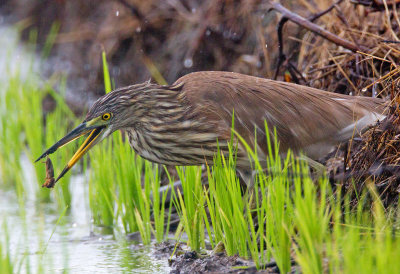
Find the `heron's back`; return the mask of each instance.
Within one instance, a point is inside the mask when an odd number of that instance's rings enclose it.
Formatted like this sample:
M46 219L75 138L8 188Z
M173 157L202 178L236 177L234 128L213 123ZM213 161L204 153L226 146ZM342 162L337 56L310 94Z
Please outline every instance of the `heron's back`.
M317 159L325 155L336 144L351 138L354 130L359 131L379 119L383 119L385 107L383 99L343 95L324 91L304 86L229 72L195 72L187 75L177 80L175 84L183 84L182 92L184 92L189 105L195 109L199 116L218 126L214 130L218 133L218 137L225 140L231 136L232 114L234 112L234 123L235 129L249 144L254 145L256 131L258 150L267 153L267 147L264 124L266 120L270 133L275 126L282 150L292 149L296 152L303 151L311 158Z

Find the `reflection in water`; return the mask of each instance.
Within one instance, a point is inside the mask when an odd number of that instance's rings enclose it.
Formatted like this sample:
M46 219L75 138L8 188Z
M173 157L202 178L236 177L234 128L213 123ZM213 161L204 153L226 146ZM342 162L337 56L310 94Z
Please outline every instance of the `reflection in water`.
M90 221L90 215L88 202L86 178L81 175L76 175L71 178L71 187L72 201L70 211L58 222L63 210L57 209L56 203L37 203L33 197L28 198L21 207L14 191L4 191L0 189L0 211L1 215L0 222L6 220L9 232L11 252L18 261L23 261L22 272L35 272L39 271L83 273L135 272L152 273L158 272L164 273L169 270L166 258L159 259L152 256L153 251L152 247L133 243L125 241L125 235L120 235L117 240L111 235L96 235L91 232L94 228ZM25 173L32 172L30 164L25 157L23 164ZM37 187L37 183L31 180L31 188Z

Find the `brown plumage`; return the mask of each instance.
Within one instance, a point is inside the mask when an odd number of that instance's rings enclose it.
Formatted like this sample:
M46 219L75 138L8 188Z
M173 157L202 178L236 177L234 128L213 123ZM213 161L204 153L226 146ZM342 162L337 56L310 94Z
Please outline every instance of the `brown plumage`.
M133 126L127 128L130 142L133 148L145 158L155 162L172 165L197 165L205 162L212 163L212 159L217 147L217 137L220 146L224 146L231 136L232 115L234 111L235 129L253 148L256 129L260 156L267 156L267 147L264 120L268 124L271 132L276 127L281 150L286 152L289 148L296 152L304 151L310 158L317 159L325 155L337 144L350 138L354 129L358 131L379 118L384 111L383 101L379 99L341 95L298 85L227 72L198 72L189 74L179 79L172 86L160 86L148 83L143 87L134 86L124 89L126 93L136 89L150 98L138 100L143 94L136 94L136 104L144 104L146 112L135 117ZM238 165L248 166L248 160L239 158ZM160 90L165 94L170 94L170 98L159 96ZM243 150L238 153L243 157L247 157L247 153ZM353 126L358 120L359 126Z
M219 138L226 139L230 137L231 117L232 110L234 110L235 122L235 130L250 144L254 146L255 129L257 129L257 138L259 150L267 156L267 148L264 121L269 125L270 133L276 127L281 150L284 152L290 148L295 152L303 151L306 155L313 159L318 159L328 153L334 145L347 140L353 135L353 130L357 133L368 125L383 117L385 107L383 99L342 95L299 85L228 72L199 72L187 75L177 80L175 84L182 83L182 93L184 93L189 105L198 113L198 117L204 117L208 122L218 125L214 129Z
M323 91L303 86L228 72L195 72L178 79L172 86L162 86L148 83L122 88L99 99L88 113L88 120L108 111L105 107L113 105L114 113L124 108L129 109L128 117L119 128L127 129L131 146L143 157L151 161L169 165L198 165L205 162L212 163L212 158L217 148L216 139L223 148L231 136L232 115L234 111L235 129L253 148L256 129L259 151L267 156L267 148L264 121L265 119L271 130L276 127L281 149L286 152L289 148L296 152L304 151L310 158L317 159L325 155L335 145L350 138L354 129L353 124L359 121L358 130L375 121L384 112L382 100L373 98L347 96ZM239 159L238 165L248 166L248 159ZM239 151L240 156L247 157L246 151Z
M84 122L42 155L41 158L53 152L61 145L87 132L92 131L90 142L79 150L60 177L81 157L82 153L116 130L123 129L128 132L130 144L142 157L154 162L170 165L199 165L206 162L211 164L218 145L224 150L231 137L232 115L233 111L235 129L253 148L257 131L257 148L260 158L267 157L267 148L264 121L268 123L270 132L276 128L282 154L290 148L296 153L302 151L312 159L317 159L328 153L335 145L348 139L353 135L375 121L384 117L385 101L376 98L356 97L332 93L308 87L229 72L193 72L177 80L174 84L167 86L147 83L125 87L114 91L98 99L89 111ZM250 167L245 150L239 145L238 168L244 170Z

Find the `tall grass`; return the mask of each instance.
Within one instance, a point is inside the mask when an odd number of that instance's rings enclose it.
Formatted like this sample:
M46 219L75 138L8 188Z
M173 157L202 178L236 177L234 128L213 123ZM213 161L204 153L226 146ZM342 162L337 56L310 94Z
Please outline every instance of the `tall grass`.
M184 230L188 237L188 245L194 250L198 250L205 247L205 230L203 220L206 214L204 209L205 203L205 197L201 182L202 172L200 167L178 167L177 169L179 178L182 184L183 194L179 190L175 196L175 205L181 220Z
M21 180L22 171L20 164L22 153L25 153L32 162L48 147L53 144L62 137L66 129L71 128L71 122L75 117L66 105L63 100L57 100L58 107L54 111L47 114L45 124L42 106L43 97L49 94L56 96L60 96L50 87L39 89L39 84L32 79L21 81L16 74L10 79L10 85L1 96L4 96L5 100L1 100L0 112L2 112L0 119L1 134L0 141L0 163L2 180L3 184L22 185ZM50 196L50 191L39 188L45 180L45 169L43 164L38 163L34 165L36 177L38 183L37 194L41 199L47 200ZM55 155L51 156L54 161L54 165L56 172L62 170L63 165L67 162L67 155L71 155L71 150L72 146L62 150ZM63 205L68 204L71 200L68 188L69 175L67 175L66 180L63 180L60 188L56 187L57 200L62 197Z
M123 135L119 132L115 132L113 136L96 147L90 153L91 166L89 186L90 205L92 212L95 224L118 229L118 224L121 224L125 233L129 233L139 231L144 243L150 243L152 232L158 241L162 241L165 237L164 228L168 223L169 217L165 220L165 205L166 193L159 194L158 189L160 184L160 180L158 167L151 163L142 159L133 152L128 143L123 140Z
M91 168L89 186L89 199L95 224L105 226L112 230L119 228L118 224L122 225L124 232L129 233L139 231L143 242L150 243L153 234L159 242L165 239L166 227L168 227L170 212L165 216L165 207L166 193L159 194L160 180L158 166L144 160L135 154L131 148L128 142L124 141L125 136L123 132L115 132L112 136L96 147L90 152ZM105 55L103 52L103 62L105 86L106 92L109 92L111 88L111 82Z
M2 234L0 240L0 273L8 274L9 273L14 273L14 264L11 257L11 253L9 249L8 234L8 230L6 226L7 225L3 225L2 230Z
M279 152L279 141L276 136L276 131L271 137L266 124L267 139L269 154L266 159L260 159L256 152L245 144L254 167L253 177L254 191L245 196L237 176L235 150L231 147L228 156L217 153L212 166L207 166L208 188L202 185L202 171L200 167L177 167L178 175L182 185L182 191L177 191L174 195L174 204L181 220L180 228L186 233L188 246L194 250L204 249L208 240L213 248L222 243L228 256L236 254L242 257L253 260L259 270L273 258L281 272L291 272L293 260L302 273L336 272L352 273L357 272L394 272L400 268L400 262L395 255L400 249L399 231L394 224L396 215L385 212L379 199L371 187L362 197L371 194L374 198L372 211L362 199L356 208L351 207L347 196L338 189L334 192L328 179L324 177L316 181L311 179L307 163L298 159L289 151L283 159ZM158 166L150 163L135 155L121 133L115 133L112 138L93 150L91 157L92 167L90 185L91 207L97 224L102 224L115 228L121 223L125 232L140 231L144 243L150 243L151 233L160 241L165 238L165 193L160 195L157 191L160 183ZM106 87L110 88L109 74L105 72ZM266 171L261 166L261 160L267 163ZM150 191L155 196L151 199ZM236 136L243 142L240 136Z
M195 234L196 231L204 231L204 226L208 232L212 246L222 241L227 255L237 255L254 260L259 269L273 257L281 272L290 272L293 259L304 273L320 273L328 271L354 273L355 271L365 273L376 272L381 273L387 270L395 272L400 265L393 255L399 244L399 232L393 224L393 214L385 213L379 198L372 189L363 196L372 195L374 200L372 213L367 203L360 203L356 209L352 209L347 198L340 190L332 191L329 179L321 178L316 182L311 179L307 163L296 158L289 152L283 160L274 148L268 158L268 173L257 168L254 182L255 194L244 200L235 170L235 156L232 152L225 158L219 153L208 173L209 188L203 188L202 194L197 189L200 182L193 175L192 168L181 169L179 177L192 180L182 184L185 197L177 196L176 201L184 227L189 239L188 244L193 250L198 250L205 237L202 232ZM249 152L256 166L260 167L256 152ZM207 204L208 214L201 214L204 210L204 200ZM359 255L363 258L361 267L358 259ZM194 210L195 214L190 213L188 209ZM273 144L278 145L276 138ZM195 218L202 215L203 219Z
M21 195L23 191L20 160L20 156L24 148L20 143L24 141L21 137L22 128L21 117L17 111L19 108L19 101L16 95L20 87L19 77L17 75L10 79L7 86L2 87L4 88L0 95L0 167L1 183L4 185L17 185L18 193Z
M75 120L75 116L66 104L62 96L53 89L52 85L53 79L43 82L38 74L33 71L34 58L26 58L23 68L18 66L5 70L5 80L0 89L0 184L6 186L15 187L22 203L24 199L25 185L23 181L23 171L21 165L21 157L25 155L33 162L47 148L61 138L65 131L72 127ZM36 195L40 200L48 201L52 195L62 208L69 204L71 199L68 187L69 175L61 183L56 185L55 191L45 190L41 188L45 178L45 166L37 162L34 167L37 184ZM67 155L71 155L73 146L69 146L51 157L54 163L55 171L60 173L67 160ZM43 110L42 101L47 96L53 97L57 106L54 111L47 113ZM51 48L58 25L54 25L50 34L43 54L47 55ZM65 79L61 78L60 93L65 92ZM34 43L36 35L32 31L31 36Z

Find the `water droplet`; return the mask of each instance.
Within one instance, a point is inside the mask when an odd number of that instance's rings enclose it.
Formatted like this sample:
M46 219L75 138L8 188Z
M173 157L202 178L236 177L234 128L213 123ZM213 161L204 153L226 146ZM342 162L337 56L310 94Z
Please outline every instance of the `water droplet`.
M121 71L119 67L118 66L114 66L112 70L113 77L114 76L119 76L120 75L120 71Z
M360 91L365 92L367 91L367 88L364 88Z
M141 27L140 26L136 28L136 32L138 33L141 32Z
M117 15L115 16L119 16L119 11L117 10L115 14Z
M223 36L225 39L229 38L230 34L230 32L226 30L224 31L223 32Z
M206 30L206 33L205 31L206 36L210 36L211 32L210 30Z
M190 58L188 58L184 60L184 67L187 68L191 68L193 65L193 60Z
M266 43L265 47L268 48L268 45Z

